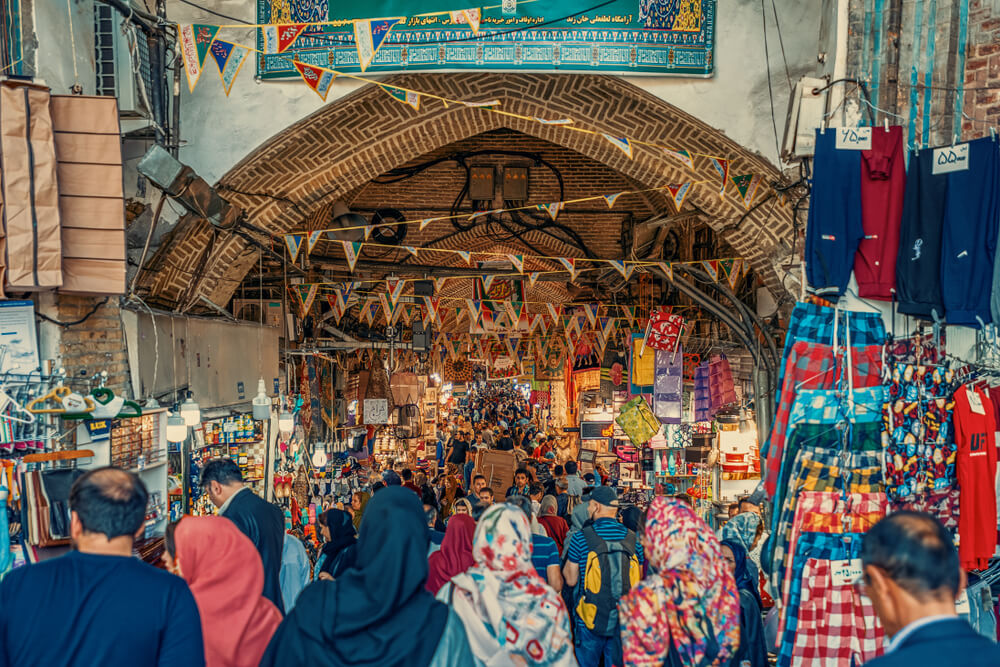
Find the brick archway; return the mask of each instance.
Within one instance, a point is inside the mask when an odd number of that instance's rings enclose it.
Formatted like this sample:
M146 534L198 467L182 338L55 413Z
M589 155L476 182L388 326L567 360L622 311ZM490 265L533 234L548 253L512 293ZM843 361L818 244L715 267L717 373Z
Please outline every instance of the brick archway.
M250 223L274 235L303 228L311 215L337 198L417 156L453 142L503 127L546 140L602 163L648 188L686 181L719 178L707 160L696 161L695 173L650 147L636 147L632 161L603 138L471 108L425 99L419 112L393 99L377 86L367 86L328 105L271 138L231 169L218 183L219 193L245 209ZM731 158L731 174L754 172L775 183L781 173L769 162L732 141L721 132L660 99L614 76L471 73L402 75L389 78L387 83L463 101L501 100L501 110L524 116L550 118L571 117L582 127ZM219 232L201 220L188 219L178 225L158 250L138 284L154 301L184 309L203 296L220 305L227 302L258 256L244 235ZM788 252L780 246L792 236L793 207L770 203L748 213L733 197L720 198L715 187L695 187L685 205L698 209L721 238L747 259L775 294L783 290L774 261Z

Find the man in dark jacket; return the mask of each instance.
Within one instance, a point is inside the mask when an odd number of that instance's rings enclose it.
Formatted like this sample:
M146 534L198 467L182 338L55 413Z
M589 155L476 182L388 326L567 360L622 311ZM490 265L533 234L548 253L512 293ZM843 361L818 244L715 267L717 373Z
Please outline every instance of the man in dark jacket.
M884 518L865 535L862 549L863 585L886 632L892 639L887 643L885 655L865 664L871 667L935 667L958 664L968 667L1000 666L1000 650L995 643L976 633L968 623L957 615L956 600L965 584L965 573L960 568L957 550L949 533L936 518L922 513L901 511Z
M265 578L263 595L283 611L282 597L280 587L280 574L284 534L284 515L278 507L263 500L243 485L241 471L235 462L227 458L219 458L206 463L201 474L201 485L206 491L210 500L219 510L219 514L231 520L253 542L261 556Z

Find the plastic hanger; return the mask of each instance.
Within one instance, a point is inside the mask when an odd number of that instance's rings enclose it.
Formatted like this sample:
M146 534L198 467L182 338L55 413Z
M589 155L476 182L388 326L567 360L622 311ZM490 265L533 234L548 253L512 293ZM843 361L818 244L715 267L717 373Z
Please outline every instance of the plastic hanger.
M0 387L0 413L9 405L12 409L11 413L0 415L0 418L10 421L23 424L32 424L35 420L35 415L19 403L7 393L5 387ZM25 414L25 418L15 416L14 411Z
M65 414L66 410L62 403L64 398L72 393L69 387L62 385L54 388L44 395L29 402L26 408L29 412L36 414ZM58 401L60 407L56 408L50 408L38 407L44 405L48 400Z

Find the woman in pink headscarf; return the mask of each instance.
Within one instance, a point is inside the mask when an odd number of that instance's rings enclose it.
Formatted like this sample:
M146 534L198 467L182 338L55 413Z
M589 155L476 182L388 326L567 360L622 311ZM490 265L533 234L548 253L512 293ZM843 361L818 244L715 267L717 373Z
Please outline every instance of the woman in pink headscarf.
M187 517L168 527L164 561L168 569L183 577L187 582L195 599L200 614L205 651L206 667L249 667L258 665L273 634L282 620L281 614L275 605L263 596L264 572L260 556L252 541L241 532L231 520L217 516Z
M690 506L676 499L660 496L654 498L647 513L642 544L651 572L619 601L624 661L627 667L660 667L673 647L680 663L686 667L725 664L739 643L739 598L734 578L722 556L720 544L712 531Z

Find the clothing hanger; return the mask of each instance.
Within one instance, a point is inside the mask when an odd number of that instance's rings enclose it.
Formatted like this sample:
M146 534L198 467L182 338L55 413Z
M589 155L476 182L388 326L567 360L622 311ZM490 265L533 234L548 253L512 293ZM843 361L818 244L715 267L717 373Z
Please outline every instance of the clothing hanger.
M10 421L23 424L29 424L35 422L35 415L19 403L7 393L5 386L0 386L0 412L3 412L4 408L10 406L14 410L27 416L23 418L16 416L12 412L0 415L0 418Z

